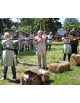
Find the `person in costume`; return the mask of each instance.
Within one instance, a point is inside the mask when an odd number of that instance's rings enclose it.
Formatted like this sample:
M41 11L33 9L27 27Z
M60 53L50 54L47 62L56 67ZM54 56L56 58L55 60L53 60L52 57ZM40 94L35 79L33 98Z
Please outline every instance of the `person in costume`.
M43 31L41 30L39 30L36 37L34 39L34 44L36 44L36 52L38 59L38 67L40 70L41 66L41 60L42 58L43 69L46 69L46 51L45 53L46 50L45 45L45 41L46 39L44 35L43 37Z
M3 51L2 52L2 64L4 67L4 69L2 75L2 79L0 80L2 80L6 79L7 75L8 66L11 66L12 70L13 77L13 81L16 81L16 69L15 64L16 66L16 60L14 52L14 46L18 41L19 43L20 39L16 40L12 40L10 37L10 33L6 32L5 34L4 32L4 39L6 40L2 40Z
M63 49L63 54L64 52L63 57L63 61L65 61L66 57L67 54L68 56L68 60L70 63L70 59L72 51L70 41L71 43L71 39L69 35L69 34L66 33L66 35L65 33L63 38L62 36L63 44L64 42Z

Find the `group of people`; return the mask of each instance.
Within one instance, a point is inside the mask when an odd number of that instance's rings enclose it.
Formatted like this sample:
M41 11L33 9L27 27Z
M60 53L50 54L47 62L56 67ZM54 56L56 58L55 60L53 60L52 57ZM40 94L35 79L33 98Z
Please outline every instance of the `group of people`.
M2 41L2 49L3 47L2 54L2 65L4 66L4 70L3 71L1 80L2 80L6 79L7 75L8 66L11 66L12 70L13 78L12 78L15 83L16 79L16 63L18 63L18 59L17 59L19 47L20 42L21 44L21 39L19 39L19 31L17 30L13 36L14 37L11 36L9 32L5 32L4 35L4 39ZM46 66L46 57L45 46L45 42L46 38L47 37L43 36L43 32L40 30L39 32L38 30L38 35L34 37L34 41L33 39L35 46L36 44L36 53L38 57L38 68L41 68L41 57L43 62L43 67L45 70Z
M21 50L20 48L21 51L25 50L29 50L27 51L35 49L34 48L33 42L34 34L25 34L27 35L21 34L23 35L19 35L21 36L19 37L23 39L21 43ZM27 39L24 39L25 38Z
M17 59L17 55L15 59L15 54L18 55L18 51L19 45L17 48L17 46L21 41L21 39L17 39L16 41L16 38L20 38L18 36L18 34L15 34L14 36L15 40L12 40L10 34L11 33L6 32L4 35L4 40L2 41L3 49L2 57L2 61L4 68L2 76L2 77L1 81L2 80L6 79L7 74L8 66L11 66L12 70L13 77L13 81L16 81L16 66L15 68L16 64L16 60L18 63ZM36 47L36 52L38 63L38 68L39 70L42 66L41 65L41 60L42 58L43 69L48 69L46 66L46 50L51 49L52 39L53 35L52 37L52 32L48 33L50 34L46 36L42 30L40 30L36 33L38 34L33 38L33 42ZM71 54L74 53L76 54L77 52L78 40L75 33L73 32L72 34L72 32L69 34L65 33L63 38L62 36L62 39L64 43L64 48L63 52L64 50L63 60L65 61L67 53L68 55L68 61L70 61ZM18 33L18 31L15 32Z

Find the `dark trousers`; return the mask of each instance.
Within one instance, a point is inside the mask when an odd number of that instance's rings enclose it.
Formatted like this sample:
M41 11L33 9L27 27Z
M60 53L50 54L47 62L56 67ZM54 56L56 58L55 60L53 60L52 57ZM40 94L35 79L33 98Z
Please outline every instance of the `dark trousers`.
M78 46L74 45L72 47L72 53L78 54L77 53L77 47Z
M50 50L51 48L51 44L46 44L46 50Z
M65 61L66 57L66 56L65 52L63 56L63 61ZM68 54L68 60L70 63L70 60L71 54Z
M4 68L2 76L5 80L7 75L8 66L4 67ZM16 69L14 65L10 67L12 68L13 79L16 78Z
M26 51L28 49L29 51L29 46L26 46Z
M18 63L17 55L18 57L18 49L14 49L14 52L16 56L16 60Z
M34 47L32 42L30 45L30 49L33 50L33 46Z

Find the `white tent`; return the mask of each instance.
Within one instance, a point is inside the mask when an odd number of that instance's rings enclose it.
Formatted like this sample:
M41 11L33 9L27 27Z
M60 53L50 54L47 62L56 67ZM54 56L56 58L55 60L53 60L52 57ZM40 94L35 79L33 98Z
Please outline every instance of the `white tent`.
M56 34L56 36L64 36L65 33L67 33L67 31L62 29L59 29Z

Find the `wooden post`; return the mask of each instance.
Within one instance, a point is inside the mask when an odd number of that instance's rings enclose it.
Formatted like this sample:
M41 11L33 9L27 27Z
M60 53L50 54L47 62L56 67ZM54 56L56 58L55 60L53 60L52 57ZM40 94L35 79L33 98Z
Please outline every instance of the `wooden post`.
M41 29L41 21L40 23L40 31Z
M43 20L44 31L45 31L45 22Z

